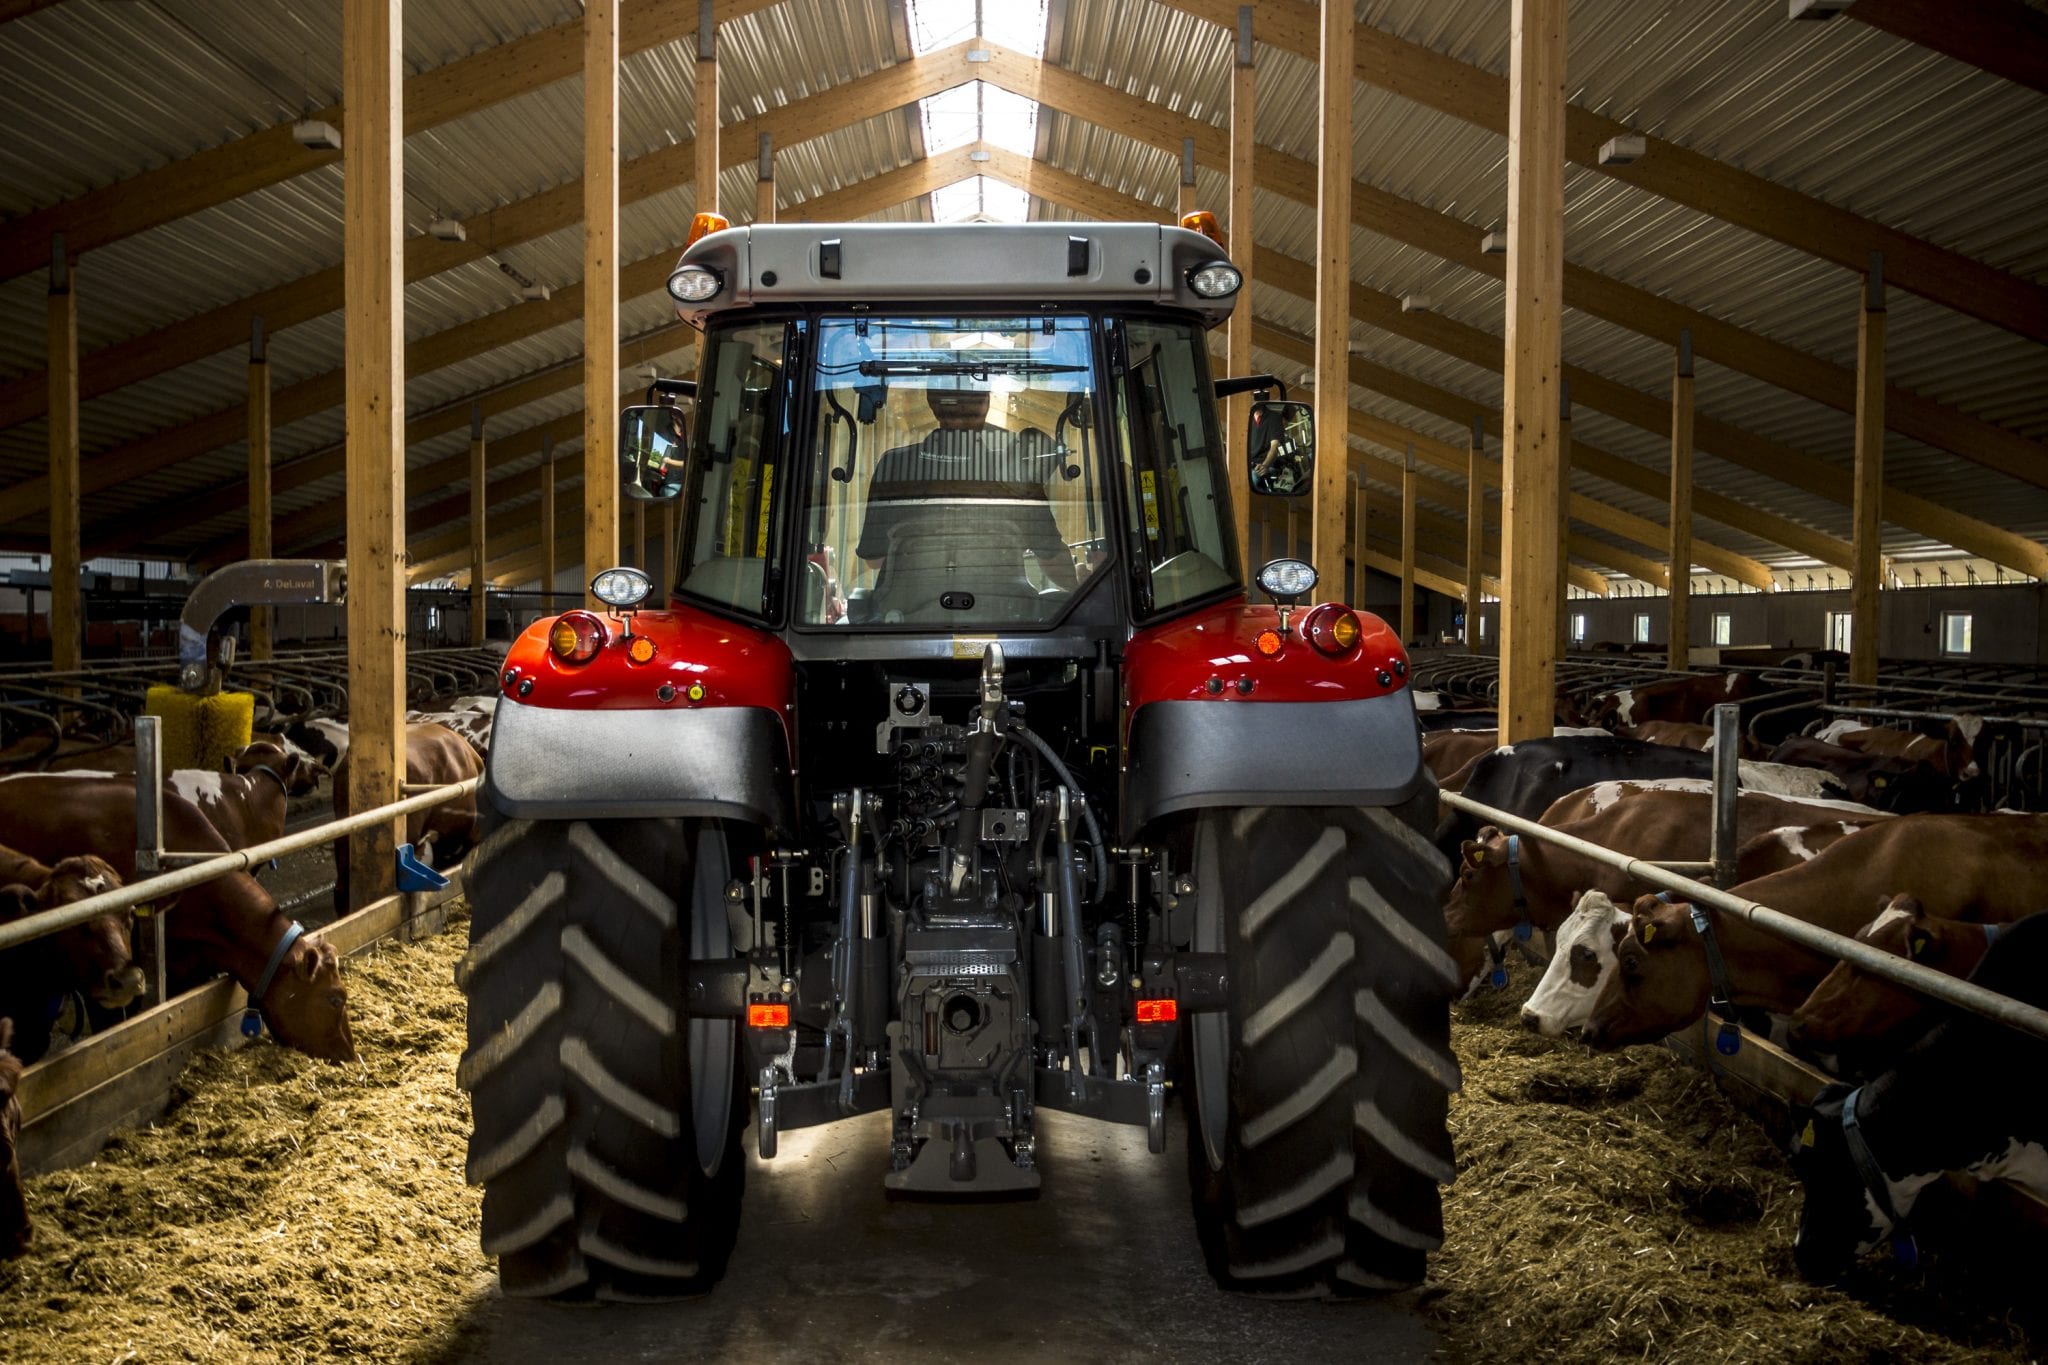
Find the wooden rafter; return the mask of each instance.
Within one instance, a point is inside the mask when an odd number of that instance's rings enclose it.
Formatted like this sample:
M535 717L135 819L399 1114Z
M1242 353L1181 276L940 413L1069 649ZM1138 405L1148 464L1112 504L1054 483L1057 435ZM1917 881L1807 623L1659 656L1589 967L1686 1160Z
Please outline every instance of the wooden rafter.
M1647 154L1628 166L1601 166L1598 149L1615 135L1642 135L1623 122L1568 103L1563 151L1570 161L1857 272L1873 250L1884 252L1893 285L2037 341L2048 341L2048 288L1662 139L1646 136ZM1508 78L1363 23L1355 32L1355 73L1360 80L1448 116L1504 136L1508 135ZM1269 0L1260 11L1260 40L1309 61L1317 60L1316 8L1296 0ZM1227 29L1235 27L1235 7L1227 0L1164 0L1168 5Z
M341 305L341 269L339 264L115 344L81 359L81 399L166 372L242 342L252 313L263 315L273 333L334 311ZM785 148L899 108L974 77L977 68L967 61L965 43L863 76L725 128L725 160L729 166L751 161L758 134L768 132ZM405 246L405 279L410 283L483 259L488 254L580 223L583 188L580 177L468 219L466 242L444 242L422 234L409 238ZM694 162L694 142L685 140L624 162L620 168L620 203L635 203L688 182ZM42 412L44 379L39 372L0 383L0 428L31 419Z
M1692 331L1696 354L1849 415L1857 408L1855 371L1567 261L1563 294L1567 305L1674 347L1682 331ZM1194 137L1198 159L1220 169L1228 164L1226 132L1076 73L997 48L986 79L1013 91L1028 86L1037 98L1064 112L1160 149L1177 153L1185 138ZM1896 385L1886 393L1888 428L2016 478L2037 483L2048 477L2048 446ZM1354 224L1500 280L1505 262L1480 250L1482 228L1361 181L1351 187ZM1263 144L1256 149L1255 174L1257 186L1312 208L1316 193L1316 166Z
M2016 0L1972 0L1964 5L1951 0L1857 0L1846 13L1850 18L2040 92L2048 93L2048 15Z
M10 279L36 267L35 244L56 231L66 232L82 253L341 160L341 153L311 151L296 144L288 121L254 132L22 217L0 230L0 279ZM405 135L415 135L580 73L583 28L579 17L512 40L406 78L403 93ZM621 53L628 56L694 32L697 20L697 0L644 0L628 7L621 31ZM723 23L767 7L776 0L716 0L717 19ZM341 127L346 147L346 109L336 103L305 116ZM38 7L35 0L8 0L9 5ZM13 16L0 7L0 20Z

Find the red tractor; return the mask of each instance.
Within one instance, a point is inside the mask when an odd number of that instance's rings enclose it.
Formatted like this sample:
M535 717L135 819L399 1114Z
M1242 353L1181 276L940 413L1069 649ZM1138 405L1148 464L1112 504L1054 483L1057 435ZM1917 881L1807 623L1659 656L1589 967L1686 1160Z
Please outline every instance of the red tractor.
M725 230L718 221L687 247L668 289L703 337L697 381L662 381L624 418L623 471L629 497L680 500L681 539L662 607L646 574L613 568L591 584L603 607L536 623L506 656L470 895L469 1046L459 1073L474 1105L468 1175L485 1187L482 1240L509 1294L630 1299L700 1291L719 1276L736 1236L750 1118L764 1160L786 1131L885 1109L893 1126L874 1163L889 1191L976 1196L1036 1190L1039 1110L1140 1126L1163 1152L1169 1089L1183 1099L1198 1225L1214 1275L1231 1288L1293 1294L1370 1292L1416 1283L1441 1235L1438 1184L1450 1180L1448 1002L1457 984L1439 911L1451 871L1429 841L1435 815L1401 643L1381 621L1314 594L1310 565L1276 559L1247 584L1235 537L1217 398L1251 392L1251 491L1302 495L1313 483L1313 417L1269 375L1212 382L1206 332L1226 321L1241 279L1211 234L1150 224L786 225Z

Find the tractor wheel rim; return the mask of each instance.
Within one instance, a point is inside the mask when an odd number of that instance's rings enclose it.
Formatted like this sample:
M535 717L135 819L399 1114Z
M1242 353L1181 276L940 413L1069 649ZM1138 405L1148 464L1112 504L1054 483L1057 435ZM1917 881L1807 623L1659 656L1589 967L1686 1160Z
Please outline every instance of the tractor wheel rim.
M724 1159L732 1116L732 1095L736 1032L735 1020L688 1018L686 1030L692 1116L699 1165L706 1176L716 1176ZM692 893L689 904L689 957L695 961L732 957L731 935L723 899L729 876L729 861L722 826L708 821L700 830L694 852Z
M1194 1015L1191 1023L1196 1125L1210 1170L1222 1169L1229 1112L1229 1014L1205 1011ZM1206 813L1198 823L1196 838L1196 901L1192 950L1198 953L1224 952L1224 907L1222 903L1218 829L1222 817Z

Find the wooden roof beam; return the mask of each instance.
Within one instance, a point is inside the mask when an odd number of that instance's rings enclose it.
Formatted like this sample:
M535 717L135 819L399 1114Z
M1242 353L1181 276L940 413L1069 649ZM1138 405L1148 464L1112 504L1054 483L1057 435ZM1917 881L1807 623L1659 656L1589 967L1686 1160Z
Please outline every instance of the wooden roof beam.
M81 398L89 398L170 370L245 341L251 314L263 316L272 334L340 308L342 284L340 264L108 346L81 359ZM729 167L750 163L760 133L768 132L783 149L898 108L977 77L978 65L967 62L967 42L859 78L723 128L723 159ZM581 177L467 219L467 241L443 242L421 233L406 240L405 278L412 283L484 258L493 252L578 224L583 214ZM626 161L620 167L620 202L635 203L689 182L694 162L694 142L685 140ZM39 371L0 384L0 428L29 420L44 412L46 381Z
M1580 165L1859 273L1874 251L1883 251L1892 285L2037 341L2048 341L2048 288L1724 163L1585 108L1566 105L1566 156ZM1508 132L1508 79L1364 23L1355 31L1355 74L1360 80L1435 111L1505 137ZM1259 11L1259 40L1310 62L1317 60L1317 11L1312 4L1270 0ZM1234 32L1235 0L1163 0L1167 5ZM1627 166L1601 166L1597 151L1612 137L1624 135L1646 136L1647 154Z
M79 253L102 246L341 160L341 152L314 152L294 142L289 121L229 141L16 219L0 231L0 279L11 279L39 265L51 233L63 231ZM474 53L404 79L402 102L406 136L418 134L581 73L582 23L579 17ZM696 0L644 0L627 8L619 48L624 57L695 33L698 15ZM714 0L716 21L723 24L768 7L776 0ZM346 109L335 103L304 116L340 127L346 144ZM36 0L9 0L0 20L14 16L7 8L40 7Z
M1697 355L1848 414L1856 411L1854 370L1567 261L1563 296L1568 306L1675 347L1683 330L1691 329ZM1014 92L1028 86L1037 98L1064 112L1177 155L1187 137L1195 138L1198 159L1220 169L1229 163L1226 132L1076 73L997 48L988 79ZM1887 428L2031 483L2048 477L2048 446L1913 391L1892 385L1886 395ZM1504 259L1481 252L1482 228L1355 179L1352 188L1352 214L1355 225L1501 280L1505 274ZM1308 162L1261 144L1254 155L1257 186L1313 208L1316 194L1316 168Z
M2048 15L2015 0L1976 0L1960 5L1951 0L1859 0L1846 11L1847 17L2034 90L2048 94Z

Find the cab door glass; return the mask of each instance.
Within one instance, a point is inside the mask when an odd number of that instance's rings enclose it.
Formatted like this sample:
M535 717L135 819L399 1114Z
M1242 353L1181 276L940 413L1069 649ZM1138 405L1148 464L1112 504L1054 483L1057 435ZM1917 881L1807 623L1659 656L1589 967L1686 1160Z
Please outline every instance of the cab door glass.
M791 325L780 320L711 331L706 338L683 511L684 533L678 572L679 592L753 615L767 616L780 556L774 511L777 479L787 445L785 351Z
M1133 320L1121 323L1123 368L1115 389L1113 431L1121 450L1130 558L1136 575L1140 615L1147 615L1232 587L1240 582L1234 532L1229 512L1225 454L1218 427L1202 331L1192 323Z

